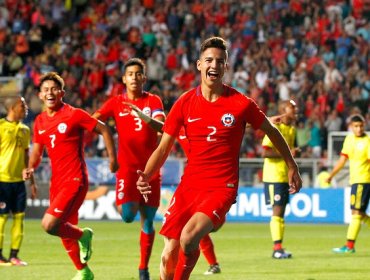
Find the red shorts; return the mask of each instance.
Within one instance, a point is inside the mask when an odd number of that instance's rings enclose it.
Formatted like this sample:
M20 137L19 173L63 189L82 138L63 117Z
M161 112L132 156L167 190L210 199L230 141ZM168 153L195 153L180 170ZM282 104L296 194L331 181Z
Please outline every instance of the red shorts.
M116 204L119 205L130 202L136 202L140 204L146 205L158 208L160 200L160 190L161 180L159 174L154 176L150 183L152 193L148 195L148 201L146 204L142 195L138 190L136 185L139 175L134 171L119 170L116 175Z
M180 185L175 192L171 200L169 207L166 212L163 219L163 225L160 231L160 234L173 239L179 240L183 228L193 215L197 212L201 212L207 215L212 220L215 230L219 229L225 221L225 216L236 199L237 192L233 189L229 189L201 190L192 190Z
M81 182L73 181L63 183L63 186L57 185L52 185L50 189L50 205L46 212L60 219L65 222L69 222L73 224L78 224L78 211L82 204L85 198L86 194L88 190L88 185L81 185Z

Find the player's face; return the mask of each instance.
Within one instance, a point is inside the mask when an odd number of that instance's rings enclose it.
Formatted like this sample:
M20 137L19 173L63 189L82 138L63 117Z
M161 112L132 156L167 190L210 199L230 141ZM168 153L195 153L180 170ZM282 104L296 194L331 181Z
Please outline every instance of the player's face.
M23 97L22 97L18 99L13 108L13 109L16 119L21 120L19 119L24 119L27 114L28 110L28 108Z
M360 137L364 135L365 130L364 123L362 122L352 122L351 124L351 128L353 132L356 137Z
M126 71L122 77L122 81L126 86L126 91L132 93L141 93L144 82L145 82L146 78L141 67L137 65L134 65L127 67Z
M209 86L216 84L222 84L222 79L224 74L227 69L226 54L222 49L214 48L208 48L202 53L200 58L197 62L197 69L201 72L201 76L202 82Z
M55 110L61 107L62 103L62 99L65 93L59 86L59 85L52 80L47 80L42 83L42 84L40 88L39 97L44 103L47 108L51 110Z

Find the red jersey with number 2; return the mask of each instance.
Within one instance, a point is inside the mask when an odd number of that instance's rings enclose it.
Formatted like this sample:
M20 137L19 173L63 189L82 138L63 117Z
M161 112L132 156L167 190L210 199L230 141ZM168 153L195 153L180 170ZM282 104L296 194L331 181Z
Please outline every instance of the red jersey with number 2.
M182 95L173 106L165 122L163 131L174 137L178 136L181 128L184 127L184 132L189 144L187 153L188 159L188 163L185 169L181 184L189 188L194 189L211 190L217 188L234 188L237 190L238 180L239 152L245 129L247 123L251 124L254 129L258 129L266 117L253 100L240 93L231 87L224 85L224 93L214 102L209 102L202 95L200 86Z

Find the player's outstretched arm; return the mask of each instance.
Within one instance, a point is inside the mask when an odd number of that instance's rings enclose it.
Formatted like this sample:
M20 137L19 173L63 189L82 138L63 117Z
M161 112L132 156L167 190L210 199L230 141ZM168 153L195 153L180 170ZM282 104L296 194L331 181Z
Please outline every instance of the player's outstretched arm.
M94 131L102 135L106 146L110 164L110 169L112 173L116 172L118 169L118 164L116 155L116 151L113 137L109 129L103 122L99 121L98 121Z
M348 158L343 155L341 155L332 171L331 172L328 178L327 177L327 182L329 182L330 183L333 178L344 166Z
M138 169L139 178L137 182L137 189L144 195L151 194L151 188L149 184L150 179L161 167L164 163L168 156L175 140L175 138L164 132L163 135L159 144L159 145L149 158L144 171Z
M31 175L30 173L30 187L31 191L30 196L31 199L36 199L37 197L38 189L34 176L33 171ZM27 148L25 151L25 166L28 166L29 160L30 159L29 155L29 151Z
M279 152L281 156L287 164L288 168L289 185L290 187L289 192L292 194L299 192L302 186L302 179L299 172L298 166L292 155L289 147L285 140L278 129L273 126L270 121L266 118L259 129L263 130L270 139L274 146Z
M140 109L135 105L131 103L127 102L124 102L125 105L129 106L132 111L132 112L146 123L154 130L160 133L164 133L163 132L162 130L164 122L157 119L152 118L149 116L143 113L141 109Z

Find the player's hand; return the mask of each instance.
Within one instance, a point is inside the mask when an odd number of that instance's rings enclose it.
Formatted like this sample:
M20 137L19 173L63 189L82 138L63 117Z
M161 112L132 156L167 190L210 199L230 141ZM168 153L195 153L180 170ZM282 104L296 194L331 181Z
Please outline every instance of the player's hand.
M146 203L148 200L148 195L151 194L151 187L149 184L149 178L143 171L139 170L137 170L137 173L139 176L137 183L137 188L143 196Z
M280 115L274 116L267 118L269 119L271 123L275 124L279 124L281 123L283 118L286 114L282 114Z
M290 194L294 194L299 192L302 186L302 179L299 172L298 167L294 168L289 168L288 174L289 178L289 192Z
M38 189L36 184L34 183L33 183L30 185L31 191L30 197L32 200L37 198Z
M127 102L123 102L123 104L127 105L132 110L131 113L132 115L136 115L134 114L133 113L133 112L140 113L138 112L142 112L137 106L131 103Z
M110 162L110 170L113 174L114 173L118 170L119 166L119 165L116 159L112 160Z
M23 181L24 180L28 180L32 177L34 173L34 169L32 168L24 168L22 172Z
M291 149L292 156L294 157L298 157L300 155L301 151L302 150L298 147L294 147L296 148Z

